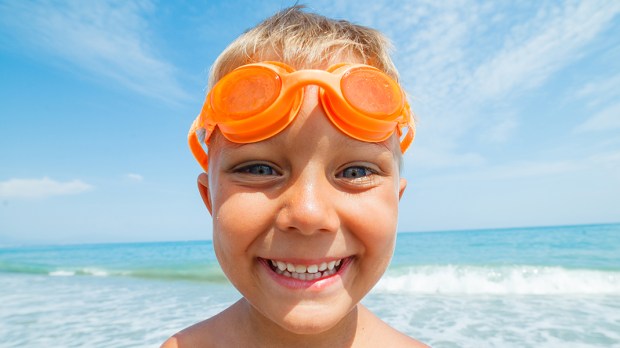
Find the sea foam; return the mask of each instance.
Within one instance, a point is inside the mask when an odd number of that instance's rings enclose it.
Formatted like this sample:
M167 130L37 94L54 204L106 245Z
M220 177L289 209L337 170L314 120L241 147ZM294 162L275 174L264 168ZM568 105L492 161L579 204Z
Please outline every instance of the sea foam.
M101 277L105 277L111 274L107 271L102 269L90 268L82 268L84 269L72 270L56 270L48 272L48 276L59 276L63 277L81 275ZM117 275L122 275L122 272L117 272Z
M488 267L482 266L447 265L443 266L412 266L405 269L398 269L390 271L383 277L376 287L374 291L385 292L408 293L485 294L533 294L537 295L556 294L605 294L620 295L620 272L582 269L570 269L559 267L525 266L504 266Z

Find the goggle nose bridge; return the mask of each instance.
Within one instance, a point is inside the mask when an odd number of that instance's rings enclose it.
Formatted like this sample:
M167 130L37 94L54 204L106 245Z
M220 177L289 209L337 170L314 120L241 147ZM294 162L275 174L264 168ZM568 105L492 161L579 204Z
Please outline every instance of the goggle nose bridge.
M340 89L340 84L342 75L336 75L327 71L319 70L301 70L288 73L284 76L281 74L278 75L282 81L280 98L285 97L289 97L299 92L299 90L309 86L316 86L333 94L340 96L342 96L342 92ZM334 87L338 85L338 89Z

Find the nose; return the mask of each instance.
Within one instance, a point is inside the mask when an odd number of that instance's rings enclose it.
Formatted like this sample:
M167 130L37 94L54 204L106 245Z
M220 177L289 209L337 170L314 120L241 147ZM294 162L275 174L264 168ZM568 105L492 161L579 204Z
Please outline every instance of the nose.
M306 168L303 173L296 178L292 182L281 197L282 201L281 208L276 218L276 227L282 231L293 231L307 235L319 232L336 232L339 227L339 218L337 213L336 198L337 191L325 176L324 171L308 168Z

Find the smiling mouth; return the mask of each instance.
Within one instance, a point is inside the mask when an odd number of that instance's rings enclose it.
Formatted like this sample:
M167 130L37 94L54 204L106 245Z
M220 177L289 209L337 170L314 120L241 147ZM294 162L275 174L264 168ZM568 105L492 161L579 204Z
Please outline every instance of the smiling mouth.
M304 265L300 264L296 264L275 260L270 260L264 259L264 260L274 273L287 277L302 280L316 280L329 277L337 273L349 258L343 258L345 259L334 260L327 262L323 262L319 264Z

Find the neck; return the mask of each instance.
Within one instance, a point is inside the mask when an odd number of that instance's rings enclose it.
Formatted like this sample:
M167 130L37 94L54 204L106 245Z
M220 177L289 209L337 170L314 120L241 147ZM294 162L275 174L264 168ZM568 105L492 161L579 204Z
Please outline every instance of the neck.
M244 298L235 304L237 308L238 322L244 324L244 335L247 339L249 346L270 347L287 347L296 346L319 347L349 347L353 344L359 324L359 304L354 307L347 315L334 326L320 332L306 333L296 333L281 326L271 320L258 311L248 302ZM321 318L316 318L318 322Z

